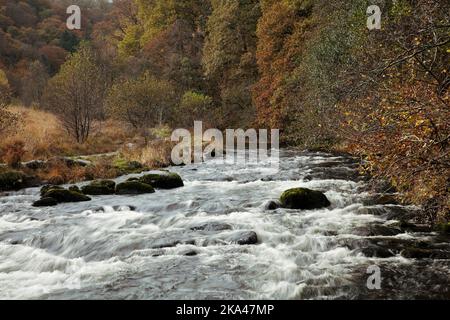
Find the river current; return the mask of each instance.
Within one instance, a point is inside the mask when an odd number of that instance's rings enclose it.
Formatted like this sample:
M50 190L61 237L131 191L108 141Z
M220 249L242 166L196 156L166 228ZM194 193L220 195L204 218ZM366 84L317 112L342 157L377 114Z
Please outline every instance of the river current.
M134 196L95 196L90 202L63 204L49 208L34 208L31 204L39 198L39 187L6 194L0 197L0 299L404 299L432 298L449 299L450 267L448 239L443 239L433 232L420 230L405 231L398 227L398 221L415 214L418 208L379 201L383 195L374 195L368 186L368 181L357 174L358 163L345 156L282 150L279 171L264 165L220 165L213 158L204 163L168 169L180 174L186 186L172 190L158 190L153 194ZM279 198L282 192L292 187L304 187L323 191L332 204L329 208L317 210L268 209L268 203ZM418 244L428 248L432 246L441 255L433 258L405 258L401 253L410 246ZM369 289L367 283L369 266L377 266L381 273L381 289ZM258 244L243 244L240 240L250 237L255 232ZM116 179L121 181L136 175Z

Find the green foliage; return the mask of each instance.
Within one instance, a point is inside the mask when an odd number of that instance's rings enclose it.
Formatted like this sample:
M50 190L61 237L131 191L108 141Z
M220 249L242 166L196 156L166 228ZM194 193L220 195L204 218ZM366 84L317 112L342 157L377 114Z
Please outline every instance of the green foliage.
M110 116L127 122L137 129L147 129L167 122L173 111L176 102L174 90L173 86L168 82L159 80L147 73L136 79L128 79L118 82L111 89L107 101L107 111Z
M97 57L91 45L87 43L82 43L78 51L71 55L69 59L61 68L60 72L48 82L44 95L44 101L46 109L50 110L58 116L69 133L80 143L85 142L91 132L93 121L103 115L103 103L107 87L107 83L104 72L101 68Z
M184 94L178 107L176 111L177 123L185 127L192 127L195 121L210 121L213 117L213 102L212 98L203 94L191 91L189 91Z
M222 119L227 119L216 125L223 126L230 125L239 126L249 124L248 118L253 116L253 106L250 89L257 79L257 69L255 55L257 39L256 34L256 26L261 13L259 0L234 0L230 1L214 0L212 4L212 11L207 23L207 35L203 51L203 65L207 76L217 87L214 96L220 106L219 113Z

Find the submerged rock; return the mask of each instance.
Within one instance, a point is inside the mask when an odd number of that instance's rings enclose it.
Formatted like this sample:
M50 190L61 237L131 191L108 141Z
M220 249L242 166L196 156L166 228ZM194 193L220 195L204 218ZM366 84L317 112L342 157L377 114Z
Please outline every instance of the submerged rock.
M167 172L169 173L153 174L149 174L142 176L139 180L140 182L148 184L158 189L171 189L185 186L182 179L178 174Z
M281 203L280 203L277 201L268 201L268 202L264 204L264 209L267 210L275 210L281 207Z
M308 189L304 188L294 188L286 191L281 195L280 200L282 207L290 209L317 209L327 207L331 205L330 201L327 198L322 192Z
M199 253L195 252L197 251L191 250L189 252L188 250L185 254L184 252L184 256L195 256Z
M110 195L115 193L115 190L116 184L114 181L110 180L97 180L92 182L88 185L82 187L81 189L82 193L89 195Z
M151 185L144 183L136 181L127 181L129 182L124 182L117 185L115 191L116 194L123 195L132 195L141 194L154 193L155 191L153 187Z
M388 258L393 257L396 255L392 251L387 248L379 247L381 246L372 245L358 250L356 251L359 251L367 257L378 258Z
M193 225L190 229L194 231L216 231L231 230L232 228L232 226L226 223L216 222L208 222L206 223L194 226Z
M36 201L31 205L34 207L43 207L56 206L58 203L59 202L55 199L51 197L45 197L37 201Z
M450 252L448 251L434 249L420 248L405 248L401 253L402 256L406 258L415 259L450 259Z
M231 242L240 245L250 245L257 244L258 242L258 238L256 233L252 231L248 232L238 233L231 238Z

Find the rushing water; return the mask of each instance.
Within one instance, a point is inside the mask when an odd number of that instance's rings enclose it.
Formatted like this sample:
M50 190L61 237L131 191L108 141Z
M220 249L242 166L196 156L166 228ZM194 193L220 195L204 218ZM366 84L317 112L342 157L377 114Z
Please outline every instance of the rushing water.
M218 165L214 159L202 164L169 169L179 173L185 182L185 187L173 190L159 190L154 194L135 196L97 196L91 202L63 204L50 208L32 208L31 203L38 199L39 188L29 189L0 197L0 298L16 299L261 299L422 298L449 298L450 260L444 255L450 251L447 240L427 232L403 232L395 228L397 219L414 213L415 208L392 205L380 205L368 191L367 183L355 173L357 165L351 159L318 153L299 153L283 150L279 172L261 165L256 166ZM300 186L324 191L332 203L331 208L307 211L280 209L269 211L266 206L268 201L277 199L284 190ZM413 243L433 244L441 255L440 259L406 259L400 255L400 249ZM381 268L382 290L369 290L366 286L367 268L373 264ZM258 245L240 245L236 242L248 236L253 231L258 235Z

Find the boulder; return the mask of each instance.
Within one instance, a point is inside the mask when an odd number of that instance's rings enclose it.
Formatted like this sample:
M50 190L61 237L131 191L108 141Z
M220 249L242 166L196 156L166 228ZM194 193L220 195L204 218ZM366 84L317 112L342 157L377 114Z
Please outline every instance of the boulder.
M151 185L136 181L127 181L129 182L124 182L117 185L115 191L116 194L123 195L132 194L130 195L137 194L141 194L154 193L155 191L153 187Z
M166 172L158 174L149 174L142 176L139 180L140 182L148 184L158 189L171 189L180 187L185 186L181 178L178 174L174 173Z
M231 242L240 245L253 245L258 243L258 238L256 233L252 231L247 232L239 233L234 236L233 237Z
M55 199L51 197L44 197L39 200L34 202L32 206L35 207L43 207L56 206L58 203L59 202Z
M330 202L327 198L322 192L308 189L304 188L294 188L286 191L281 195L280 200L282 207L290 209L317 209L331 206Z
M32 176L29 176L21 172L15 171L9 171L0 173L0 191L10 191L17 190L25 188L33 187L39 185L39 182L37 178Z
M45 195L49 190L54 189L62 190L65 189L59 186L53 185L43 185L45 186L41 187L40 193L41 197L45 197Z
M58 201L58 203L79 202L89 201L92 199L87 196L83 194L77 192L64 189L51 189L44 194L44 198L48 197L53 198Z
M82 193L89 195L110 195L115 193L115 190L116 184L114 181L110 180L97 180L95 181L94 181L88 185L82 187L81 189Z

